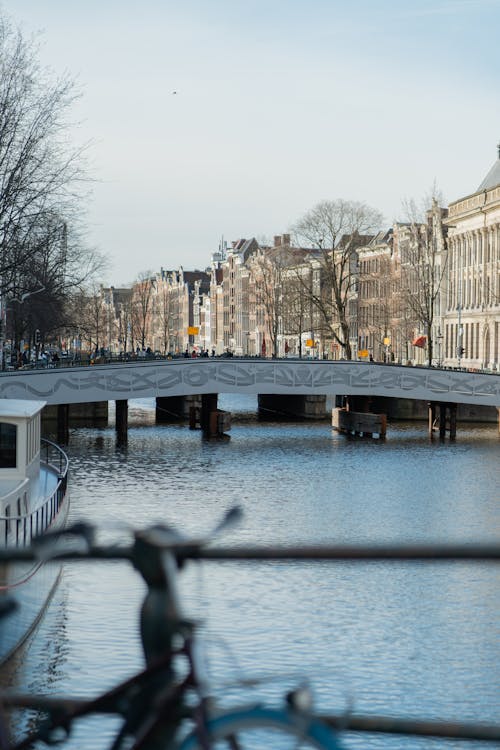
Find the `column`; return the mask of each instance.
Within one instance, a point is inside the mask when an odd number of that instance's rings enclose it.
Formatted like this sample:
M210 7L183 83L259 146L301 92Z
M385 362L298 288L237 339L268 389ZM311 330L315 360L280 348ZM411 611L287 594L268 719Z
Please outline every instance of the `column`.
M68 444L69 440L69 404L59 404L57 407L57 441L62 444Z
M211 431L211 413L217 412L218 400L218 393L210 393L208 394L203 394L201 398L201 402L200 425L202 430L207 433Z
M436 416L436 402L429 402L428 407L428 432L430 437L433 437L433 429L434 423Z
M128 400L115 400L116 412L115 429L118 442L123 444L127 442L128 436Z

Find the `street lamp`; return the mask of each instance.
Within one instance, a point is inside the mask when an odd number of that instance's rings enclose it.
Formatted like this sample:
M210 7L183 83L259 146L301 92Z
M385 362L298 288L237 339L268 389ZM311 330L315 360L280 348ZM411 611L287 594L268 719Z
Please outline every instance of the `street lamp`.
M438 331L436 337L438 352L437 363L438 367L441 367L442 363L442 347L443 335L440 328L438 328Z

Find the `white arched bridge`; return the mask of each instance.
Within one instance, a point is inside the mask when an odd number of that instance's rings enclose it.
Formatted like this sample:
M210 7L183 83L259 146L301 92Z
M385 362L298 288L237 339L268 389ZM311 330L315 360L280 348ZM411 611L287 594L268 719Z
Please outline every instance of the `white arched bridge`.
M471 372L353 361L280 359L198 358L128 362L88 366L6 372L0 374L0 398L44 399L48 404L68 404L127 399L228 393L302 395L376 396L500 407L500 376L493 373Z

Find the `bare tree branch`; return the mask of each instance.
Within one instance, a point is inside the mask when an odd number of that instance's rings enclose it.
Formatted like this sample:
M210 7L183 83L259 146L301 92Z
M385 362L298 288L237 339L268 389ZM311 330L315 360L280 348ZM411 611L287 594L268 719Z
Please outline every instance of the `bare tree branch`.
M362 203L340 199L333 201L321 201L298 221L293 229L298 237L319 250L318 259L321 270L321 282L319 286L303 286L319 315L322 329L343 348L346 358L351 359L351 335L349 315L349 303L357 283L357 249L367 243L375 231L381 227L383 218L380 212Z

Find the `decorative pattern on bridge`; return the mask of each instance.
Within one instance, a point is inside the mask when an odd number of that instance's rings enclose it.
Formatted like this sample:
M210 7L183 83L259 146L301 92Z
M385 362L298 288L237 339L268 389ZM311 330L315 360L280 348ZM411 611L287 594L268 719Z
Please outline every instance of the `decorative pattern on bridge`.
M495 374L477 373L361 362L310 360L181 359L177 360L115 364L42 370L20 371L0 374L0 398L44 399L51 404L72 403L210 393L222 393L332 395L373 395L390 397L496 406L500 408L500 376Z

